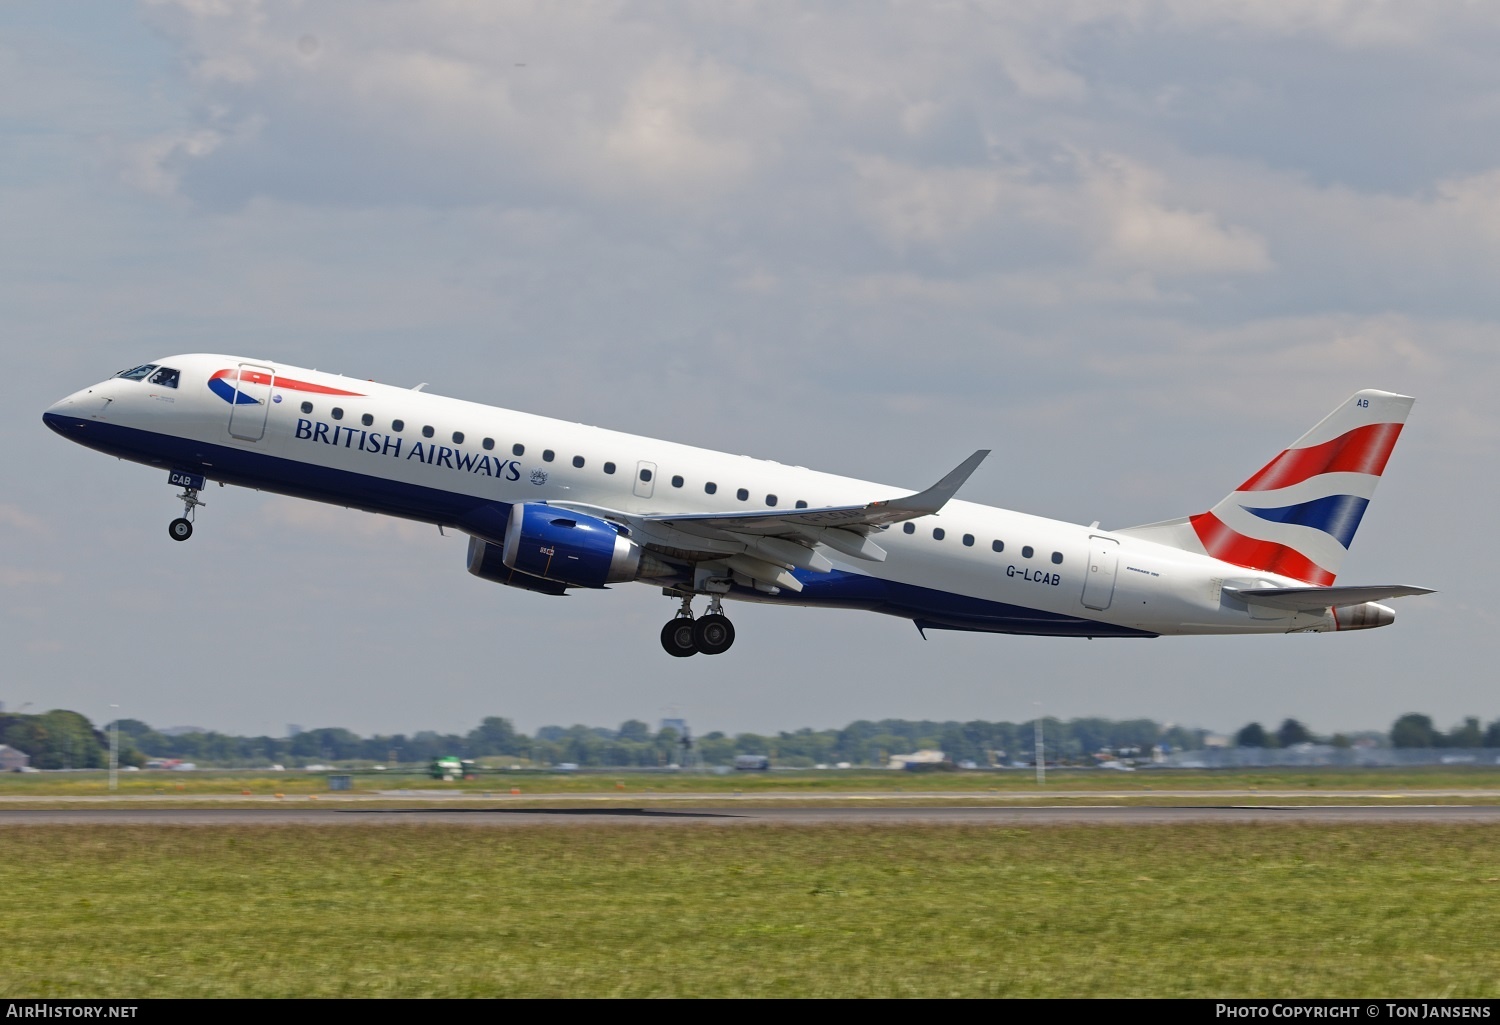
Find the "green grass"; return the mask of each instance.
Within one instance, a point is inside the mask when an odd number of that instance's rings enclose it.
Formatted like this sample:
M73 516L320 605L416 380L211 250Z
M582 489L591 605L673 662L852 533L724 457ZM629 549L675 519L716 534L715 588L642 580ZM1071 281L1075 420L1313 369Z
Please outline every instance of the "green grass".
M355 773L354 792L367 794L378 790L409 789L504 793L517 786L526 794L607 792L632 794L696 792L720 793L877 791L1004 792L1038 788L1031 771L909 773L887 770L806 771L717 775L709 773L487 773L471 781L445 782L414 773ZM1049 769L1045 788L1050 794L1090 789L1146 793L1154 790L1297 789L1500 789L1500 766L1432 766L1401 768L1286 768L1247 770L1145 770L1132 773L1092 770ZM250 793L257 795L327 793L329 773L211 770L187 773L173 772L120 773L119 794L177 796ZM18 774L0 773L0 800L11 797L108 795L107 774L96 772Z
M1495 829L1481 826L1182 826L1003 829L966 827L588 826L513 828L360 825L251 827L33 826L0 833L0 919L6 923L0 997L361 996L1277 996L1500 997L1500 866Z

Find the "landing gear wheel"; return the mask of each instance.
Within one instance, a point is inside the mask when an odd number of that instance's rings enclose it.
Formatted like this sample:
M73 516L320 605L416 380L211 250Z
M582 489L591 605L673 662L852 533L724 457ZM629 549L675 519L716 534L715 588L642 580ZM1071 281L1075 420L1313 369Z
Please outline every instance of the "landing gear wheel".
M675 657L689 657L695 654L699 649L695 641L694 619L680 617L675 618L663 626L661 633L661 643L666 652Z
M179 517L171 521L169 525L169 534L173 540L184 541L191 537L193 532L193 525L188 519Z
M735 638L735 630L729 619L721 614L707 614L693 622L692 631L697 651L710 655L719 654L729 649Z

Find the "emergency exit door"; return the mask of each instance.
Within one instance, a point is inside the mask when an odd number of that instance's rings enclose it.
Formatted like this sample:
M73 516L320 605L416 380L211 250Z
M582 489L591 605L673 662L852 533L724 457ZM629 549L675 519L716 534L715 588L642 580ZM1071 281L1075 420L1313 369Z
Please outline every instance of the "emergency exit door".
M1108 538L1093 536L1090 541L1089 561L1082 600L1082 604L1088 608L1101 611L1107 609L1111 604L1116 581L1118 557L1118 542Z

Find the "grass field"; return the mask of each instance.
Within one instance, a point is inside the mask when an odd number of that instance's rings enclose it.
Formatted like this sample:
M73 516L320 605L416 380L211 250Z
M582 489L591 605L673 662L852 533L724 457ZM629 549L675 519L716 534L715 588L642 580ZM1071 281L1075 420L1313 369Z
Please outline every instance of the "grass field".
M355 794L404 788L479 793L521 789L524 794L608 792L633 794L699 792L751 795L758 792L929 791L988 793L1038 789L1031 771L910 773L887 770L808 770L765 773L564 773L550 772L488 773L469 781L442 782L417 773L362 773L352 777ZM1434 789L1500 789L1500 766L1432 766L1404 768L1283 768L1248 770L1145 770L1131 773L1095 770L1048 769L1045 788L1050 793L1108 790L1141 794L1157 790ZM255 795L328 793L328 773L206 770L195 772L120 773L118 794L180 796L250 792ZM106 772L31 773L0 773L0 800L11 797L108 795Z
M1119 996L1500 996L1500 860L1493 828L1464 826L1206 826L1009 828L923 827L534 827L500 830L459 826L229 827L33 826L0 833L0 915L8 942L0 967L0 996Z

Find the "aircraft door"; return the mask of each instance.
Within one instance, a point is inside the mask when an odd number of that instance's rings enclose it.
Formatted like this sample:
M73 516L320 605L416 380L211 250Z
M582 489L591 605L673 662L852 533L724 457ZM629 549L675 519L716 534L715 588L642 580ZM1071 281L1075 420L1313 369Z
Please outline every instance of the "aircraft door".
M270 408L275 377L273 368L242 362L228 381L234 390L230 408L228 429L231 436L240 440L258 441L263 438Z
M1111 604L1116 581L1118 554L1118 541L1093 535L1090 539L1090 554L1082 601L1085 607L1100 611L1107 609Z
M657 466L654 462L644 461L638 461L633 490L636 496L649 499L653 494Z

